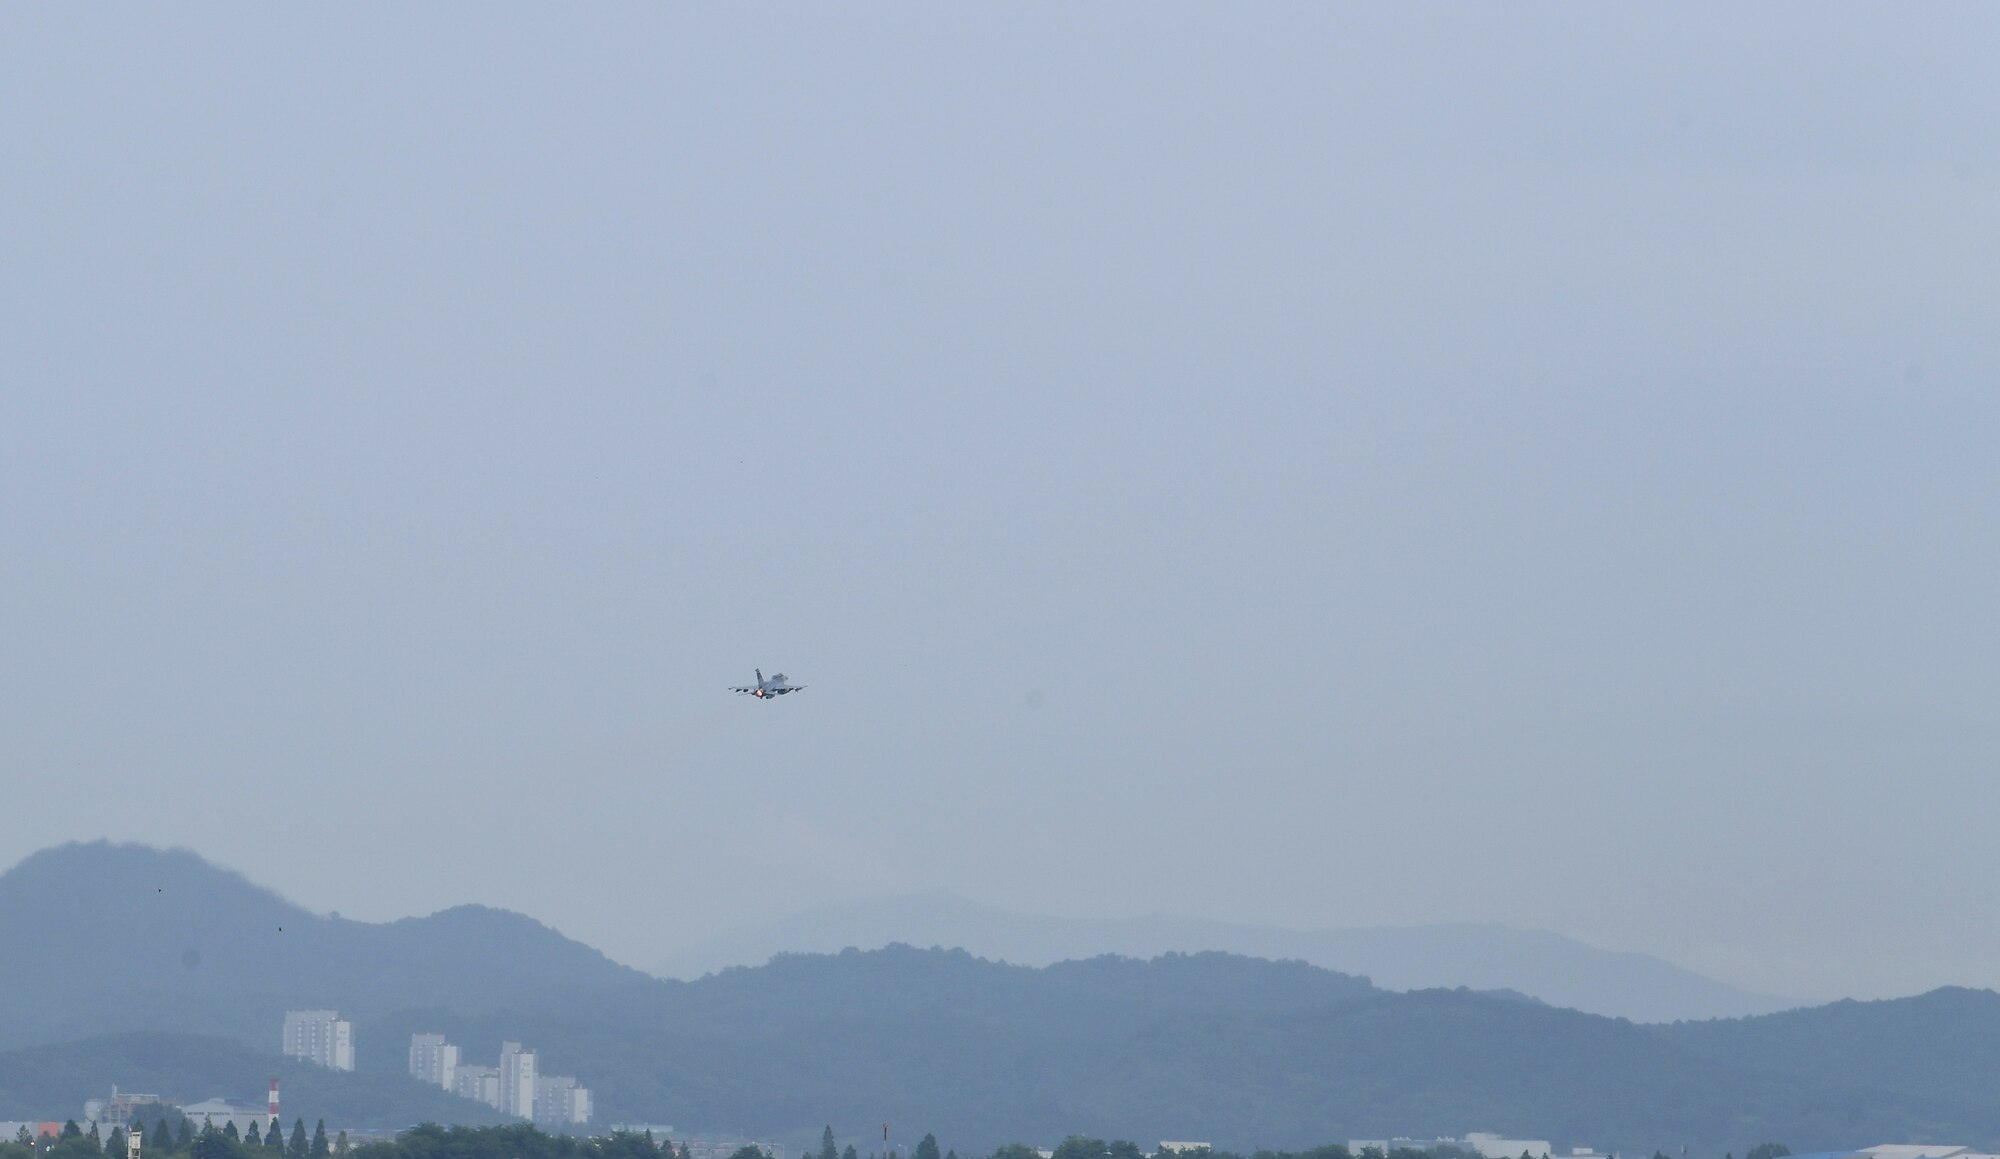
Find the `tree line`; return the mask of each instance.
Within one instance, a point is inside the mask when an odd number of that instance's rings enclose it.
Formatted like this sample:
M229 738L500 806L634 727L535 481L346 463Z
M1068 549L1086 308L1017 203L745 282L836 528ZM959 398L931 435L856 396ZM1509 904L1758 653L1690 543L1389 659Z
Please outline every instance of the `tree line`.
M188 1118L176 1113L155 1118L149 1128L142 1119L132 1129L140 1135L143 1159L167 1159L170 1155L192 1159L347 1159L352 1151L344 1131L329 1140L323 1118L309 1137L302 1118L296 1118L288 1141L279 1123L264 1131L253 1121L246 1136L239 1133L232 1121L219 1128L210 1120L197 1129ZM0 1142L0 1159L126 1159L128 1148L127 1128L115 1125L107 1135L101 1135L95 1122L86 1130L70 1119L56 1137L34 1137L24 1125L12 1140Z
M219 1129L209 1122L198 1130L182 1115L136 1124L143 1134L142 1159L536 1159L690 1159L687 1144L624 1131L593 1137L546 1133L527 1123L482 1127L422 1125L400 1133L393 1141L366 1142L351 1147L344 1131L329 1139L323 1118L309 1136L302 1118L295 1120L288 1139L281 1129L260 1133L254 1123L248 1135L239 1137L232 1123ZM86 1131L70 1120L57 1138L33 1138L24 1127L13 1141L0 1142L0 1159L126 1159L126 1134L122 1127L101 1138L94 1124ZM1177 1159L1481 1159L1476 1154L1447 1146L1432 1150L1363 1148L1357 1155L1340 1143L1298 1151L1182 1151ZM1072 1135L1053 1148L1053 1159L1150 1159L1149 1153L1133 1142ZM927 1133L907 1155L869 1155L865 1159L961 1159L956 1150L942 1151L935 1135ZM829 1124L818 1147L800 1159L864 1159L853 1144L840 1148ZM1041 1159L1038 1149L1017 1141L966 1159ZM1744 1159L1782 1159L1790 1153L1781 1145L1768 1143L1752 1148ZM745 1145L729 1159L772 1159L764 1150Z

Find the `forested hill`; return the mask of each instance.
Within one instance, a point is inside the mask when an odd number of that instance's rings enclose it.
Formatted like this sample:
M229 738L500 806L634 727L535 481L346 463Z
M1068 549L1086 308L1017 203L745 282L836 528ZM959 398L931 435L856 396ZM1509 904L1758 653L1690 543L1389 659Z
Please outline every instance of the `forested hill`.
M1375 992L1284 1007L1281 999L1205 1011L1139 1003L1094 1014L1091 1006L988 997L976 980L1011 971L958 953L904 949L791 959L698 982L644 1011L591 1010L583 1002L534 1014L526 1035L552 1053L617 1063L589 1078L607 1112L620 1117L647 1108L666 1121L805 1140L825 1121L918 1123L968 1153L1014 1139L1049 1142L1075 1131L1105 1137L1205 1138L1236 1148L1303 1146L1346 1138L1495 1131L1641 1153L1685 1145L1717 1155L1775 1138L1803 1149L1838 1149L1888 1140L1945 1138L1980 1144L2000 1138L2000 1108L1983 1099L1941 1099L1864 1082L1821 1082L1720 1060L1668 1040L1657 1028L1468 991ZM1104 961L1088 965L1103 974L1243 969L1246 980L1272 964L1217 956L1198 960ZM514 1010L500 1017L455 1019L451 1034L482 1041L531 1015ZM667 1007L724 994L720 982L737 991L723 1007L699 1018ZM1060 996L1061 968L1023 974ZM395 1033L438 1022L437 1011L394 1025Z
M2000 1144L2000 995L1952 990L1898 1003L1850 1003L1732 1022L1644 1026L1499 995L1447 989L1386 994L1359 978L1304 965L1210 953L1011 966L940 948L787 956L688 982L663 982L627 969L523 916L470 908L382 926L314 916L189 854L99 844L49 850L0 877L0 928L34 932L0 942L0 1049L124 1030L134 1034L0 1057L0 1095L16 1113L68 1115L115 1083L198 1096L254 1093L272 1070L284 1008L329 1005L355 1019L358 1073L323 1094L361 1125L436 1117L476 1122L485 1110L412 1087L403 1072L411 1032L445 1032L472 1063L493 1059L503 1038L536 1048L547 1073L572 1074L595 1092L599 1122L665 1122L694 1133L742 1133L808 1143L826 1123L918 1123L964 1153L1065 1137L1208 1139L1227 1148L1298 1147L1355 1137L1454 1135L1476 1129L1644 1154L1684 1146L1713 1155L1776 1139L1803 1151L1903 1140ZM194 1028L230 1036L244 1046L172 1036Z
M650 980L524 916L471 905L391 923L354 922L313 914L187 851L100 842L60 846L32 855L0 877L0 971L0 1048L136 1029L220 1033L254 1046L276 1047L285 1008L328 1006L359 1017L413 1004L454 1001L480 1008L518 1001L552 987L572 991L630 987Z
M1173 1014L1240 1015L1314 1009L1378 994L1368 981L1295 962L1273 962L1217 953L1165 956L1147 961L1110 957L1060 963L1039 969L986 961L959 950L923 950L897 945L866 953L850 950L834 955L779 955L764 967L730 969L692 983L663 983L654 999L676 1024L695 1034L782 1033L828 1019L864 1024L919 1015L943 1015L1037 1036L1094 1041L1135 1031Z
M1015 913L937 891L818 907L769 924L739 928L702 944L686 947L658 966L661 976L691 979L734 965L759 965L778 952L837 952L844 947L875 948L897 943L962 947L979 956L1036 966L1109 953L1146 959L1177 950L1216 950L1258 958L1305 961L1341 972L1369 976L1380 987L1397 990L1437 988L1513 989L1556 1005L1643 1022L1755 1015L1797 1006L1796 1002L1749 993L1643 954L1607 951L1555 933L1473 923L1302 931L1262 925L1155 915L1125 919L1067 919Z
M1848 1001L1751 1018L1673 1024L1656 1028L1666 1040L1712 1058L1798 1078L1812 1084L1862 1086L1914 1097L1976 1102L1992 1101L2000 1086L2000 993L1949 986L1915 997L1870 1002Z
M428 1120L482 1124L502 1121L497 1112L397 1073L360 1074L340 1072L292 1060L216 1037L138 1032L94 1038L72 1043L0 1052L0 1120L79 1117L84 1098L107 1096L114 1081L124 1090L153 1092L183 1105L217 1097L240 1098L262 1105L266 1078L280 1078L286 1121L297 1115L349 1127L393 1128Z
M361 1026L361 1066L396 1061L392 1041L369 1033L385 1014L443 1007L466 1016L506 1009L529 1019L568 1011L615 1023L638 1016L662 1031L729 1038L787 1032L829 1016L878 1024L926 1008L1025 1033L1074 1039L1125 1032L1171 1011L1252 1012L1315 1006L1373 993L1368 981L1299 964L1205 955L1141 962L1119 959L1067 963L1045 970L898 950L866 955L781 957L761 969L729 970L695 983L662 982L611 962L598 952L521 915L470 905L388 924L317 916L187 851L95 843L50 848L0 875L0 929L35 931L35 937L0 940L0 1048L132 1030L221 1033L260 1049L275 1047L285 1008L334 1007Z

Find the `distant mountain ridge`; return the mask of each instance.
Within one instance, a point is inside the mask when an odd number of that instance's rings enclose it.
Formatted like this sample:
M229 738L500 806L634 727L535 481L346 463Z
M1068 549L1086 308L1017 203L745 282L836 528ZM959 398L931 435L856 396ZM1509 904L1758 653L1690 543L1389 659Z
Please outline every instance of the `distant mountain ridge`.
M1119 920L1060 919L1023 915L989 907L947 893L931 892L818 908L766 926L744 929L682 951L658 965L656 974L689 980L730 966L757 965L782 952L836 952L850 946L866 950L896 943L964 948L979 956L1030 966L1108 954L1147 958L1169 952L1221 951L1262 958L1299 960L1331 970L1369 977L1377 986L1398 990L1464 986L1481 990L1512 990L1557 1006L1645 1022L1749 1016L1791 1008L1799 1003L1733 988L1645 954L1604 951L1558 934L1475 924L1367 928L1313 932L1159 915Z
M21 1046L139 1028L223 1034L274 1049L286 1007L330 1006L361 1019L394 1007L453 1001L498 1005L555 985L605 989L644 983L646 977L519 914L465 905L426 917L376 924L319 916L189 852L98 842L59 846L36 853L0 876L0 930L34 931L34 936L0 939L0 1046Z
M1923 1085L1954 1060L1940 1056L1914 1075L1876 1074L1862 1057L1841 1074L1809 1075L1746 1065L1720 1047L1671 1039L1675 1027L1644 1025L1464 989L1386 993L1316 967L1210 953L1140 961L1112 957L1033 968L901 945L832 955L793 955L631 995L585 995L553 1007L452 1022L447 1033L491 1037L503 1022L554 1052L620 1064L591 1078L606 1108L653 1108L666 1120L812 1142L821 1123L914 1122L969 1154L1015 1139L1048 1144L1072 1132L1108 1137L1194 1137L1245 1150L1367 1137L1455 1134L1474 1128L1638 1154L1683 1144L1712 1155L1778 1139L1803 1150L1838 1150L1886 1140L1947 1138L1981 1145L2000 1138L2000 1108L1984 1097L1939 1098ZM1978 1030L2000 1035L2000 1003ZM1899 1042L1899 1059L1921 1043L1921 1029ZM1743 1020L1753 1037L1769 1018ZM1781 1054L1781 1040L1758 1046Z
M1664 1039L1711 1057L1815 1083L1873 1087L1913 1097L1970 1101L1993 1100L2000 1069L2000 994L1987 990L1946 987L1908 998L1873 1001L1848 1000L1751 1019L1719 1020L1658 1028Z
M182 1095L240 1092L290 1064L275 1058L277 1014L287 1006L333 1004L356 1019L358 1075L304 1074L359 1123L395 1122L414 1114L481 1122L486 1109L413 1084L402 1072L410 1032L441 1031L478 1061L507 1037L537 1048L548 1070L574 1074L595 1093L600 1121L672 1122L684 1130L816 1142L822 1124L919 1123L965 1155L1018 1139L1047 1145L1070 1133L1139 1139L1202 1138L1236 1149L1479 1129L1640 1154L1686 1146L1709 1156L1775 1139L1804 1152L1892 1140L2000 1143L2000 994L1960 990L1716 1022L1644 1025L1468 989L1393 992L1307 963L1209 952L1140 959L1104 956L1034 968L904 945L829 955L789 954L688 982L652 980L521 916L471 907L380 925L317 918L190 853L97 843L45 851L0 878L0 923L36 922L0 947L0 1104L23 1114L71 1115L84 1098L136 1080ZM48 1034L112 1022L123 1034L83 1028L61 1043Z

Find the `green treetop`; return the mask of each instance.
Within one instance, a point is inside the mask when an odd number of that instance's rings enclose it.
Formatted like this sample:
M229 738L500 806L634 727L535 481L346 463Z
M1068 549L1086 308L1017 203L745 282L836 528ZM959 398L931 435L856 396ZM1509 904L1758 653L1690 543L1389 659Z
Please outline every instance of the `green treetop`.
M1073 1135L1068 1137L1054 1149L1054 1159L1107 1159L1109 1152L1109 1146L1103 1139Z

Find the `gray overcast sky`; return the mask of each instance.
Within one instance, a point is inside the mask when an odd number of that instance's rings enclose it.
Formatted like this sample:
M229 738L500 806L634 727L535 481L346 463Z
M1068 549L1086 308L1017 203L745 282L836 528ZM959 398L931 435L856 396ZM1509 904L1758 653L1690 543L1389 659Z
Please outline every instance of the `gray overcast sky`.
M0 737L7 816L0 865L70 837L185 844L314 908L385 919L472 900L522 910L636 964L730 926L823 902L935 886L1027 912L1114 916L1160 911L1310 927L1487 919L1655 953L1737 983L1810 998L2000 983L2000 614L2000 10L1988 5L1738 5L10 6L0 16ZM812 687L768 706L725 693L757 664Z

